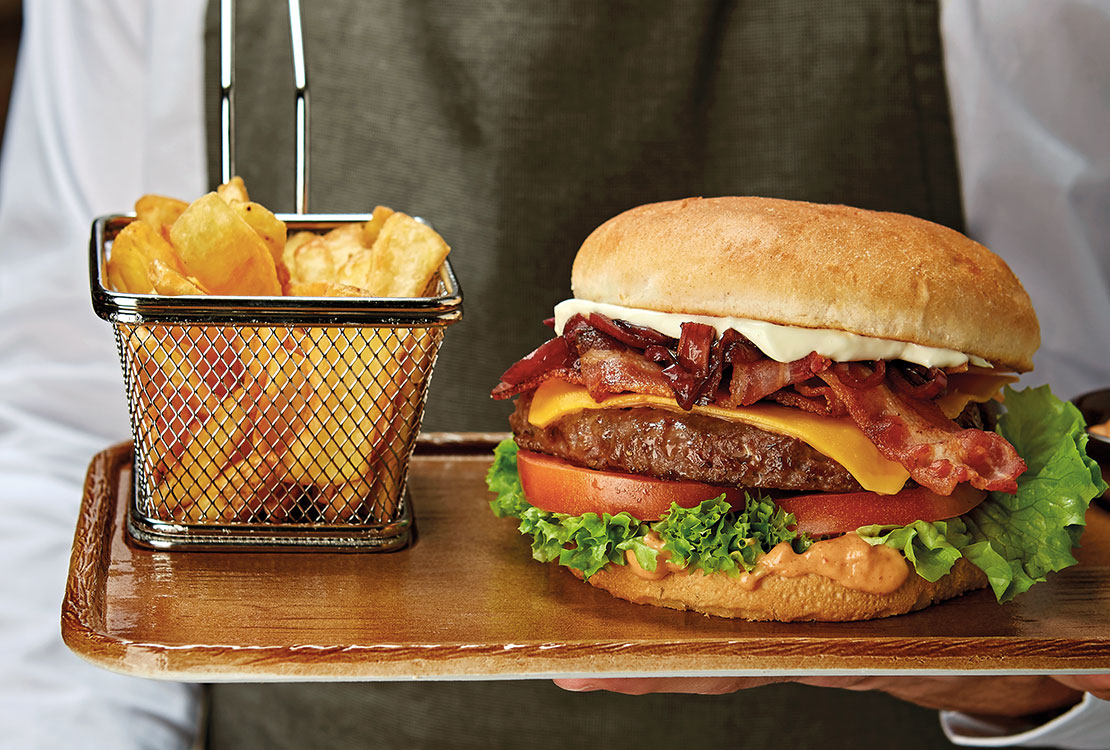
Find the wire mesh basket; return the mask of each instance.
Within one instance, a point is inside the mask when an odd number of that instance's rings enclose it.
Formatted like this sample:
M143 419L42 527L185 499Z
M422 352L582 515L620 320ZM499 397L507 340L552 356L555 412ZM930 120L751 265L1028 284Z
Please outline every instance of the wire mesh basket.
M93 222L90 252L90 285L96 314L114 324L135 445L134 494L128 515L128 532L140 542L160 548L317 547L384 550L402 547L410 541L413 515L406 491L408 464L420 427L427 391L445 326L462 319L462 292L446 258L421 298L156 296L110 292L105 271L113 240L134 217L114 214ZM309 95L299 0L288 0L293 66L295 137L295 214L278 215L289 231L323 234L338 227L372 220L373 215L309 215ZM220 0L221 177L228 184L234 174L234 0Z
M127 523L133 537L152 546L319 546L391 550L409 542L413 514L406 493L407 467L421 422L427 390L445 327L461 318L462 292L447 260L422 298L167 297L117 293L107 289L103 270L115 236L133 218L119 215L99 218L93 225L90 264L93 304L98 315L114 324L135 445L134 494ZM291 230L321 233L346 223L369 220L369 216L280 215Z

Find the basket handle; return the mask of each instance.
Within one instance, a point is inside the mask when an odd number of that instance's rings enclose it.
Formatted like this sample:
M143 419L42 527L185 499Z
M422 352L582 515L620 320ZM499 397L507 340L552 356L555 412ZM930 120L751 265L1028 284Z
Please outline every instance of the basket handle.
M305 214L308 209L308 161L309 95L305 60L300 0L288 0L295 93L295 112L296 124L295 147L295 214ZM234 0L220 0L220 53L221 181L226 183L236 174L234 148Z

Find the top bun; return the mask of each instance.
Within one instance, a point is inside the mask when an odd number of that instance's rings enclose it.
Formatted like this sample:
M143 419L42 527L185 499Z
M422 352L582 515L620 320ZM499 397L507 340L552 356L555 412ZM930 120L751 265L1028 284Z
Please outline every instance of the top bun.
M610 219L587 237L573 264L572 289L579 299L668 312L746 318L793 326L824 328L954 350L984 358L1000 368L1027 372L1040 342L1039 326L1028 295L1008 266L986 248L954 230L911 216L849 207L753 197L696 198L639 206Z

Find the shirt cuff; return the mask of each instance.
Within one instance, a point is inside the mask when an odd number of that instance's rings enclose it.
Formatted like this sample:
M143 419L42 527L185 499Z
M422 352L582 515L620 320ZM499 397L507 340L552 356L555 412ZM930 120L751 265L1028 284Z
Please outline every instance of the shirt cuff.
M1110 746L1110 702L1101 700L1087 693L1081 702L1066 712L1039 726L1032 726L1020 720L986 719L952 711L942 711L940 717L942 727L949 740L957 745L973 747L1049 747L1064 750L1104 750Z

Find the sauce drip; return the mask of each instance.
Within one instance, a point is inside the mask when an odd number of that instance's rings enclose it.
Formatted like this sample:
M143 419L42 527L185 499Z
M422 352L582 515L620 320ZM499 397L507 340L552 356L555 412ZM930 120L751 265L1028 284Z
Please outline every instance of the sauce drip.
M847 588L874 594L888 594L898 589L909 576L909 566L900 553L893 549L882 545L872 546L854 532L814 543L805 553L797 554L787 541L777 545L761 559L753 571L740 574L736 579L743 588L754 591L766 577L779 576L790 578L813 574L827 578ZM646 571L638 563L630 550L626 555L630 568L634 574L646 580L660 580L674 572L685 569L663 558L666 553L660 554L655 571ZM662 549L662 539L652 531L645 538L645 542L654 549Z

